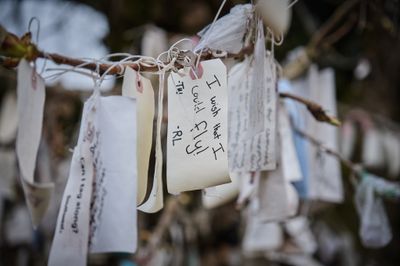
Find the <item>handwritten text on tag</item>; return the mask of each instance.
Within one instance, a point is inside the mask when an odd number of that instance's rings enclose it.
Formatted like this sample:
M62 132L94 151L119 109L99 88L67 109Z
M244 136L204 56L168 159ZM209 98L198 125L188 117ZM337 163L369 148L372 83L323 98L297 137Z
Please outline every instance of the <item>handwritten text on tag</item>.
M201 189L229 182L227 156L227 84L226 69L221 60L210 60L202 62L203 74L200 79L193 79L188 75L181 76L173 72L168 80L169 118L167 145L168 146L167 175L168 192L177 193L183 191Z

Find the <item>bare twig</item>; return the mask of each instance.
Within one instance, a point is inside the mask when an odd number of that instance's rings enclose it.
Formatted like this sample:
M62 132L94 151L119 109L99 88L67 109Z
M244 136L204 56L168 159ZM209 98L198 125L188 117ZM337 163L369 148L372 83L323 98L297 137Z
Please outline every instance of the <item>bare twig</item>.
M347 167L353 172L358 175L360 174L360 169L359 165L356 164L349 160L345 158L338 152L330 148L325 146L324 144L314 137L307 133L293 126L295 132L312 143L314 145L318 147L323 151L337 158L338 159Z
M22 53L15 54L11 55L1 56L0 65L9 68L17 67L20 59L26 56L23 52L34 50L34 55L30 54L29 59L33 60L37 58L41 58L50 60L57 64L62 64L86 69L95 71L99 70L100 74L107 72L108 74L113 75L121 74L123 71L122 67L128 66L136 70L139 70L145 72L155 72L159 70L157 65L150 63L145 63L139 60L126 62L121 64L113 65L113 62L96 64L96 63L80 59L68 57L57 53L47 53L36 48L36 45L31 42L23 43L22 38L17 37L11 33L7 33L10 38L13 42L12 45L18 46L18 48L22 48ZM252 53L253 49L252 45L245 47L237 54L227 54L219 56L215 56L210 50L204 50L201 56L201 60L224 57L235 58L243 57L244 55ZM182 68L183 66L179 62L175 62L175 68ZM3 48L4 43L0 43L0 47ZM10 50L8 42L7 44L9 50ZM185 51L181 51L181 53L185 53ZM166 64L170 62L163 62ZM33 49L27 49L29 48L35 48Z
M282 93L282 91L279 95L283 98L288 98L296 101L305 105L309 111L317 121L324 122L328 123L335 126L340 126L341 123L336 117L327 115L325 111L323 110L322 106L312 101L299 96L287 93Z
M342 5L338 7L334 13L320 28L314 35L310 43L310 45L316 47L321 43L323 39L339 22L342 19L348 14L348 12L352 10L359 1L360 0L352 0L350 1L345 1Z

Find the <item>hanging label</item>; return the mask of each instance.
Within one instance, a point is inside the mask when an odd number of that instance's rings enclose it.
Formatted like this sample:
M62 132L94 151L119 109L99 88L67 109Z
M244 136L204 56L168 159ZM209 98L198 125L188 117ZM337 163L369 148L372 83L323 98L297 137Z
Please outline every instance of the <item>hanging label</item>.
M23 189L34 228L39 224L48 207L51 194L54 188L54 183L38 183L34 181L34 173L38 149L41 137L43 118L43 114L45 98L45 88L44 81L29 64L28 62L23 59L18 66L17 87L18 130L16 144L16 149Z
M282 246L284 241L284 237L283 232L279 224L274 222L266 223L258 220L256 216L249 215L247 221L245 233L243 241L243 250L246 256L250 256L257 253L275 250Z
M230 172L243 171L250 171L271 170L276 168L276 119L277 121L276 106L277 95L276 88L276 75L275 64L270 54L265 60L265 74L266 96L263 103L264 109L263 123L264 127L262 131L250 137L248 133L250 129L249 114L250 104L251 89L255 82L252 77L254 74L254 66L250 65L251 59L246 59L232 68L229 74L229 79L228 83L230 92L229 97L229 152Z
M135 156L136 158L136 105L134 100L123 96L100 97L100 103L97 114L98 124L98 129L94 131L98 142L94 144L91 148L95 171L95 180L93 180L93 185L90 208L90 221L89 244L90 252L123 252L132 253L136 251L137 237L137 213L136 208L137 170Z
M296 214L298 205L298 198L296 193L290 182L284 178L282 170L282 164L280 161L275 171L264 171L260 172L260 177L256 179L256 192L251 202L251 206L254 213L260 221L266 222L282 220Z
M48 264L50 266L62 266L73 265L82 266L86 265L89 235L90 207L93 179L95 174L93 163L93 157L90 150L97 146L99 141L98 136L95 132L98 130L98 124L95 118L98 106L99 96L95 94L85 103L83 112L78 144L75 148L71 162L70 172L69 176L60 207Z
M263 28L263 24L260 18L257 22L257 37L254 50L253 62L253 66L252 85L250 88L249 101L249 109L248 113L249 117L249 123L247 131L247 134L250 138L261 132L265 129L265 118L267 114L267 106L269 102L267 96L267 92L272 89L267 86L272 84L267 83L266 77L267 73L265 70L265 59L266 55L265 44L265 38Z
M310 171L309 180L309 198L314 199L331 202L343 202L343 192L341 170L339 161L335 158L323 152L314 145L309 145L309 167ZM334 73L332 69L327 69L319 72L316 66L312 66L309 71L309 75L308 79L309 85L309 99L319 103L332 115L337 115L336 106L335 84L334 79ZM310 132L317 139L333 150L339 150L338 139L338 128L327 124L318 122L312 117L308 115L306 122L307 123L306 132Z
M167 144L167 181L168 191L174 194L184 191L201 189L229 182L227 151L227 85L226 66L218 59L200 62L204 72L201 78L193 80L187 72L182 75L173 72L168 79L168 114L169 118Z
M70 256L74 257L74 265L86 265L86 252L126 252L133 253L136 249L137 242L136 191L136 130L135 103L133 99L119 96L101 97L96 92L85 104L83 119L79 140L72 161L70 175L60 209L49 265L71 265Z
M213 187L207 188L203 190L202 199L203 205L207 208L214 208L222 205L234 199L238 195L239 191L239 175L236 173L230 175L232 182L224 184Z
M279 109L279 131L282 150L281 154L282 170L283 174L285 178L289 182L293 182L298 181L302 179L302 174L301 172L299 160L297 155L293 137L293 132L292 128L290 124L290 120L285 106L281 105Z
M153 184L148 198L143 204L138 207L138 210L148 213L153 213L157 212L163 208L163 184L162 180L163 164L163 157L161 141L161 133L163 114L163 102L164 96L165 76L165 72L161 72L159 76L159 80L158 103L157 107L158 109L157 116L156 135L155 158L155 166L153 180Z
M154 91L150 80L142 76L130 67L126 67L124 77L122 88L122 95L136 98L136 113L137 125L136 129L137 135L137 178L138 182L137 197L137 205L141 204L145 199L148 183L149 174L148 173L150 156L151 152L153 131L153 124L155 108L154 103Z

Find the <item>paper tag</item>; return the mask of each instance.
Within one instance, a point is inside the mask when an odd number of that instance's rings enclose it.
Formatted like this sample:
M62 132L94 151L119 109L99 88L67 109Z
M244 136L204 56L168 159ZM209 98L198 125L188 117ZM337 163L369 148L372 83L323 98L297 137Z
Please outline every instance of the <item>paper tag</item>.
M359 232L361 240L364 246L372 248L378 248L383 247L389 243L393 237L388 217L386 213L382 198L377 195L376 187L374 187L374 180L377 177L366 175L357 186L354 199L356 208L360 219L360 223Z
M239 191L239 175L236 173L230 175L232 182L220 185L203 190L202 199L203 205L207 208L214 208L222 205L234 199L238 195Z
M201 37L201 38L198 44L194 49L195 53L203 49L209 49L218 51L225 51L229 53L239 53L243 46L243 40L247 31L249 20L251 20L254 13L252 4L237 4L232 8L228 14L215 21L212 25L208 25L196 34Z
M272 30L275 36L283 36L287 31L290 25L291 17L291 9L287 7L289 4L289 0L270 0L266 1L262 0L258 0L256 5L256 9L261 14L266 25L268 27Z
M391 132L387 130L384 134L383 138L383 142L385 149L386 160L388 169L388 172L390 176L395 178L399 176L400 170L400 142L399 138L398 133Z
M11 90L3 96L3 100L1 105L0 118L0 142L5 144L9 143L15 139L17 131L18 120L17 101L15 94Z
M161 141L161 133L163 113L164 85L165 87L165 72L162 72L159 76L159 83L158 106L157 121L156 136L155 159L155 167L154 171L153 184L148 198L143 204L138 207L138 210L149 213L153 213L158 211L163 208L163 184L162 179L163 157Z
M314 145L310 145L309 169L311 170L309 188L309 198L332 202L343 202L343 194L341 170L339 161L335 158L321 151ZM326 69L318 73L317 66L311 66L309 74L309 86L310 99L322 105L331 115L337 115L336 106L335 84L334 79L334 73L332 69ZM307 132L309 132L326 146L334 150L339 150L338 139L338 130L336 127L316 121L313 117L308 116L307 125Z
M292 126L291 128L289 117L285 106L281 105L279 109L279 130L282 150L281 155L282 168L283 174L286 180L290 182L298 181L302 179L302 174L299 161L294 143Z
M261 174L257 192L256 197L258 198L258 202L259 206L257 215L261 221L265 222L276 221L282 220L286 218L290 215L288 208L288 201L285 183L285 181L282 177L281 169L278 168L277 170L268 172L262 172Z
M279 163L277 169L273 171L261 171L257 186L257 190L251 202L251 206L258 219L264 222L279 221L294 215L297 211L298 203L294 189L288 181L284 179L281 167Z
M312 254L318 249L318 245L314 236L312 232L307 217L299 216L291 219L288 219L285 223L285 228L288 234L293 238L293 242L303 251L306 253Z
M28 62L22 59L18 67L17 92L18 122L18 128L16 144L16 149L20 172L21 180L27 203L34 228L39 224L48 207L51 194L54 187L54 183L43 183L39 184L34 181L34 173L38 149L41 136L43 117L43 113L45 97L45 88L44 81L29 64Z
M265 59L266 55L265 44L265 39L262 22L258 19L257 30L257 37L254 50L253 72L252 79L252 86L250 87L249 100L249 106L248 114L249 116L247 132L248 137L251 138L257 134L265 130L265 118L267 115L267 110L269 102L267 97L267 93L270 93L271 88L268 87L273 84L268 84L266 79L267 73L265 70Z
M74 149L69 176L60 207L48 264L50 266L62 266L73 265L82 266L86 265L86 261L88 249L90 213L90 205L92 190L93 179L95 174L93 164L93 157L89 149L98 143L98 137L95 133L98 126L97 122L95 118L98 106L99 96L95 94L85 103L83 112L78 144Z
M154 108L154 91L150 81L142 76L137 72L129 67L126 67L124 77L122 95L133 96L136 100L137 105L136 110L137 128L136 126L137 136L137 175L138 179L137 200L138 205L144 201L146 194L148 182L148 173L150 156L151 152L153 131ZM139 78L140 82L137 81Z
M355 126L352 121L346 121L342 124L341 128L341 132L340 139L341 140L340 145L341 143L340 148L341 154L344 158L349 159L352 157L356 140L357 134Z
M249 216L247 223L245 233L243 241L243 249L244 253L248 256L253 254L262 252L279 249L283 245L284 239L283 233L281 228L278 223L265 223L260 221L255 217Z
M312 144L303 137L295 133L297 132L292 132L298 160L299 160L302 175L302 179L293 183L300 197L305 198L308 196L309 176L310 175L309 162L310 158L309 153L309 148ZM307 128L306 123L310 115L307 109L301 104L289 99L284 100L284 101L288 111L289 111L291 120L295 128L305 131ZM308 87L306 82L303 78L294 82L290 82L286 80L281 80L279 83L279 90L283 92L288 92L293 94L302 96L308 98Z
M94 157L95 177L93 181L93 187L90 208L90 225L89 242L90 252L122 252L133 253L136 251L137 239L137 213L136 209L137 169L135 160L136 152L136 105L134 100L123 96L100 97L100 103L97 114L98 124L98 128L94 131L99 140L91 146L91 152Z
M277 95L276 88L276 74L275 65L270 55L265 60L266 97L264 100L265 113L264 120L264 130L250 138L247 133L249 130L249 113L245 110L249 110L251 90L253 86L253 81L254 67L250 65L250 59L246 59L232 68L229 74L229 81L228 79L229 90L229 164L231 172L244 171L248 171L271 170L276 168L276 119L277 121L276 106Z
M193 81L188 73L181 75L173 72L168 79L168 114L169 118L167 144L167 181L168 191L174 194L184 191L201 189L229 182L227 151L227 91L226 68L220 59L200 62L204 71L201 78Z
M84 111L78 145L75 149L71 165L70 174L61 205L52 249L48 265L70 265L71 261L70 257L74 257L74 265L86 265L86 259L87 251L94 252L135 252L137 243L136 214L136 160L132 161L136 154L136 131L135 102L131 99L119 96L101 97L96 92L85 104Z

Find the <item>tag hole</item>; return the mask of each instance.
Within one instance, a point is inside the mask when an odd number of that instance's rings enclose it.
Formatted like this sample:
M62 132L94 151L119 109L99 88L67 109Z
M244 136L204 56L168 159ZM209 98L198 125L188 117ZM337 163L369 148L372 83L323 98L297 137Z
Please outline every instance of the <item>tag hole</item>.
M138 73L137 74L137 81L136 88L138 92L143 93L143 86L142 82Z
M196 80L197 78L200 79L202 77L203 73L203 68L201 62L196 69L196 67L191 68L190 71L190 76L192 80Z

